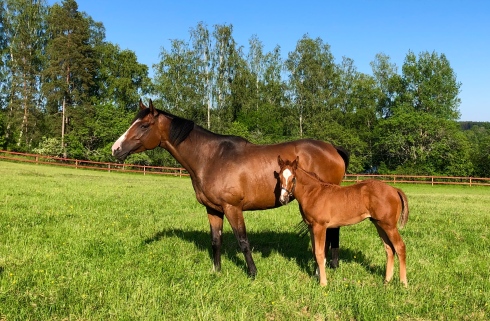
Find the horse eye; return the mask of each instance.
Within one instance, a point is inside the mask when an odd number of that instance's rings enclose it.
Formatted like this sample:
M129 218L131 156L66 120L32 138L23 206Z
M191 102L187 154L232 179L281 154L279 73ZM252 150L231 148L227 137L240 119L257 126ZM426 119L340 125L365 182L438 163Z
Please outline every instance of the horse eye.
M149 123L145 123L140 126L142 129L146 129L151 125Z

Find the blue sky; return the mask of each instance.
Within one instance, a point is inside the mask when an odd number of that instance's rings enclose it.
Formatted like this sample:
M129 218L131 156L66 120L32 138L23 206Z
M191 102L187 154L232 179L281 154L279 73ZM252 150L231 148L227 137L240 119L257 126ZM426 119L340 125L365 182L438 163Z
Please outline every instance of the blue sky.
M460 106L461 120L490 121L490 1L479 0L456 1L452 0L368 1L355 0L349 1L334 0L314 1L266 1L249 0L245 1L193 1L187 0L169 1L147 0L77 0L80 11L84 11L96 21L102 22L106 29L106 40L135 52L140 63L147 64L152 71L152 64L158 63L162 47L170 48L170 39L189 40L189 30L202 20L212 31L214 24L232 24L234 40L247 49L250 36L255 35L262 41L265 51L269 51L279 44L283 58L295 48L297 41L307 34L312 38L320 38L331 46L332 53L339 63L343 56L353 59L358 71L371 74L370 62L374 60L375 55L381 52L391 57L391 62L397 64L399 74L406 55L410 49L417 55L424 51L445 54L457 76L457 80L462 83L460 97L462 101ZM49 5L60 1L48 0Z

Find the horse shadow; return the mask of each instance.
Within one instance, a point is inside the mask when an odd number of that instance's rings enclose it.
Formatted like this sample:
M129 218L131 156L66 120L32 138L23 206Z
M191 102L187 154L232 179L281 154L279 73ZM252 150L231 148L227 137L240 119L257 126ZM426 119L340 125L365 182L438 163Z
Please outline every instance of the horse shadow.
M252 248L252 253L259 253L265 258L269 257L273 253L277 253L289 260L294 260L301 270L308 274L315 273L316 266L314 263L314 257L309 246L310 240L309 235L301 236L297 233L293 232L261 231L249 233L248 237ZM178 229L165 229L157 232L152 236L142 241L146 245L157 242L168 237L177 237L185 241L193 244L199 250L207 251L210 259L210 264L212 264L212 253L210 232L200 231L193 231ZM339 255L340 262L351 263L356 263L362 266L367 272L384 277L384 267L378 265L374 265L361 251L345 247L341 247ZM235 237L232 232L223 232L222 254L239 267L246 273L247 271L247 266L239 248Z

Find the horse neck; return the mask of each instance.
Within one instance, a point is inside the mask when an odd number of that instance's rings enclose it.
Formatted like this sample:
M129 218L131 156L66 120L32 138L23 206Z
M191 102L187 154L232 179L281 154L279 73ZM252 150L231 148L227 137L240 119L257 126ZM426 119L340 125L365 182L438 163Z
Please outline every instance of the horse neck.
M213 148L212 146L218 135L204 129L197 125L195 125L193 130L189 134L189 136L178 145L173 144L168 141L162 146L165 149L190 173L192 178L206 162L203 158L207 151Z

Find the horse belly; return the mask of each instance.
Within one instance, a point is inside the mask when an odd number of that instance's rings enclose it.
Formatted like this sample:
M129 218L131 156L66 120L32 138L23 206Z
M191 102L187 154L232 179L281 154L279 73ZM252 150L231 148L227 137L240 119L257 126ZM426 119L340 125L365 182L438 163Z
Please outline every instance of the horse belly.
M359 196L354 193L348 193L344 194L340 194L340 197L335 197L327 198L328 207L328 211L331 213L330 222L328 223L328 227L336 227L352 225L359 223L367 218L371 217L370 211L364 204Z
M339 216L339 215L333 217L329 223L328 228L347 226L356 224L366 219L367 218L371 217L371 216L368 211L367 213L355 214L355 213L351 215L351 214L343 216Z

